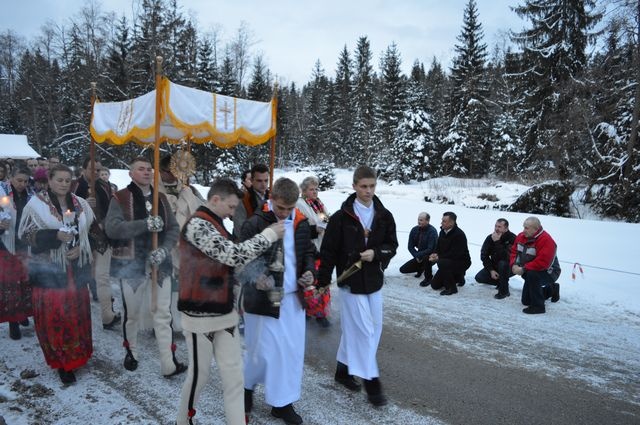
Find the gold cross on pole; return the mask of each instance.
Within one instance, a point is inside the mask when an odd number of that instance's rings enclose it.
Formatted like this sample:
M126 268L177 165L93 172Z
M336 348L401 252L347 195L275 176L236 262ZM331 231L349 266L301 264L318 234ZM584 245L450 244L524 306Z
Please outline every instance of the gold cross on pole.
M219 110L224 113L225 119L225 129L229 128L228 127L228 114L232 112L226 101L223 106Z

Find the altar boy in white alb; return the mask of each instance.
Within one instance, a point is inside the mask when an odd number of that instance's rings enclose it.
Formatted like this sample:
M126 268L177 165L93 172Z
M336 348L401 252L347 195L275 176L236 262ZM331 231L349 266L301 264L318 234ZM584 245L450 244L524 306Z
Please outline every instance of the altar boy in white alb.
M295 208L299 193L298 185L290 179L280 178L274 184L270 199L264 206L245 222L240 233L243 240L253 236L275 222L284 221L284 236L282 242L275 244L260 257L247 265L237 276L243 287L242 297L244 310L246 350L244 360L245 412L249 413L252 408L254 387L260 383L264 384L265 401L272 406L271 415L282 419L288 424L302 424L302 419L294 410L293 403L300 398L301 392L305 342L305 312L302 302L303 289L314 282L314 248L310 239L310 228L306 217Z
M337 367L334 380L353 391L359 391L361 387L354 375L363 379L369 402L375 406L386 405L386 398L382 392L376 355L382 331L383 312L381 290L384 278L383 272L396 252L398 245L394 218L375 195L377 176L375 170L367 166L360 166L355 170L353 178L353 188L355 192L346 199L339 211L334 214L329 221L321 247L321 261L318 277L318 284L323 287L330 284L334 266L339 277L356 262L361 262L362 266L359 270L339 283L341 306L341 329L342 333L337 354Z

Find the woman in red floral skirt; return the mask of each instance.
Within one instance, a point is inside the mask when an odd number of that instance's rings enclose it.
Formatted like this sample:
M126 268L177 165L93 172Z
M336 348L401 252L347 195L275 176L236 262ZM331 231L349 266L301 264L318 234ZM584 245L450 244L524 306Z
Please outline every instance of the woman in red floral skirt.
M47 364L58 371L61 381L65 384L72 384L76 379L73 370L85 365L92 354L92 339L89 292L86 284L91 276L91 265L92 253L88 238L89 228L95 217L88 203L70 192L72 173L65 165L55 165L49 172L49 189L33 196L25 208L20 225L19 236L30 245L32 256L29 263L29 276L33 291L33 302L35 329Z
M22 337L20 324L25 326L29 325L28 317L32 315L32 297L26 269L27 247L17 237L17 232L22 212L31 195L28 186L30 172L27 167L13 169L9 180L0 182L0 323L9 322L9 334L11 339L17 340Z

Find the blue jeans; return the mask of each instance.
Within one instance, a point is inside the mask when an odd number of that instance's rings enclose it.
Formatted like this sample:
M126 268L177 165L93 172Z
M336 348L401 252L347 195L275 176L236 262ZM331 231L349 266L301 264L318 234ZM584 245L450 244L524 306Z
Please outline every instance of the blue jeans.
M522 304L525 305L535 307L544 307L545 300L551 296L552 286L554 279L547 271L526 271L523 276L524 280L524 283L522 295Z

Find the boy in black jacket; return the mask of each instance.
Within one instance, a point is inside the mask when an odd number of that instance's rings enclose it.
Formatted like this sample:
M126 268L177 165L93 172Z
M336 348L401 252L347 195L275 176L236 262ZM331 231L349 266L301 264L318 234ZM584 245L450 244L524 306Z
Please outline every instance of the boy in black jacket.
M367 166L360 166L354 171L353 186L355 193L349 196L339 211L332 215L327 227L321 248L321 263L319 271L319 286L329 286L334 267L339 277L355 263L359 263L361 267L358 271L340 281L341 319L341 329L342 333L337 355L337 366L335 380L351 390L360 391L361 385L353 376L358 376L363 379L369 402L376 406L387 404L380 383L376 354L382 331L382 295L380 290L383 284L384 276L383 272L396 252L398 246L395 223L392 215L375 195L377 176L375 170Z

